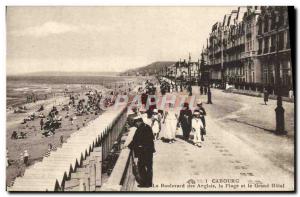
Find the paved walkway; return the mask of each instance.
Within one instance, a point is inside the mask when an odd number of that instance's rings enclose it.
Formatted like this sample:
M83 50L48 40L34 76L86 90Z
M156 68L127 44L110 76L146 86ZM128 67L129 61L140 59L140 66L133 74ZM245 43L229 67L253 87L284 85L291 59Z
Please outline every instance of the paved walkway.
M154 156L153 169L153 188L140 188L136 187L136 191L177 191L175 190L188 191L254 191L293 190L293 175L287 173L273 164L267 159L260 155L257 151L237 137L224 129L218 124L217 120L208 116L206 117L207 125L207 134L201 148L195 146L177 137L176 142L172 144L164 143L160 140L155 142L156 152Z

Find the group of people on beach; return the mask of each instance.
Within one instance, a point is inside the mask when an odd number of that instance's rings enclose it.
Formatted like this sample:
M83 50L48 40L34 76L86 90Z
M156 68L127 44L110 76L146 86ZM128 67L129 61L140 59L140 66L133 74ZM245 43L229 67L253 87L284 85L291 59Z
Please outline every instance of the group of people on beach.
M65 97L69 97L68 103L62 104L64 103L55 104L51 109L50 107L49 112L46 107L42 104L38 107L36 111L32 112L28 117L25 117L21 123L25 129L14 130L11 135L11 139L14 140L25 139L29 137L28 132L31 127L36 131L35 120L36 122L38 118L39 125L37 130L45 137L49 137L55 135L57 129L61 127L65 127L67 122L70 122L71 125L76 125L77 131L81 126L81 122L76 120L78 116L83 116L89 114L99 115L104 109L113 105L116 99L119 94L128 94L128 91L125 91L123 86L120 85L120 87L113 90L104 90L98 91L94 89L87 89L84 94L80 93L74 93L64 94ZM27 166L29 163L29 154L30 150L24 150L21 154L20 158L24 158L22 160ZM82 125L84 127L86 124L87 118L84 118ZM61 135L59 139L63 139L63 135ZM62 144L64 140L60 140Z

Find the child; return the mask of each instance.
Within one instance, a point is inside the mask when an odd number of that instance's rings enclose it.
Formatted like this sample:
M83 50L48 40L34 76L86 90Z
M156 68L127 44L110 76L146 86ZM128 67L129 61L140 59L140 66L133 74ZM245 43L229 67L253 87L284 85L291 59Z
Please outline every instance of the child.
M152 118L152 122L151 126L153 131L154 139L154 140L158 140L159 133L161 129L161 120L162 118L160 112L159 114L157 109L154 109L153 112Z
M203 138L203 133L201 133L201 130L204 129L203 124L200 118L200 112L197 110L195 110L193 115L192 124L192 129L194 132L194 139L193 141L195 146L201 147L201 141L205 140Z

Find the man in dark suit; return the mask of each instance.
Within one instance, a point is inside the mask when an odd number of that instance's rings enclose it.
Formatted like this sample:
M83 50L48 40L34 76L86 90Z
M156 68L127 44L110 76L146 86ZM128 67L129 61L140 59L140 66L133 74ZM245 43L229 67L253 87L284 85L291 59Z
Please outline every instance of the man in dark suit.
M153 153L155 152L154 143L154 139L152 130L150 126L144 123L141 117L136 117L135 120L135 125L137 129L136 130L131 143L127 146L132 150L133 150L135 155L138 159L138 163L137 164L140 175L142 179L141 183L140 183L139 187L152 187L153 169Z
M203 106L202 102L200 101L198 101L197 104L196 111L197 109L200 113L200 118L202 121L204 128L206 127L205 116L206 116L206 112L204 107Z
M185 140L187 140L189 139L190 131L191 133L192 112L189 108L189 104L188 103L184 103L183 109L180 112L180 114L178 120L177 127L181 126L183 132L183 136Z

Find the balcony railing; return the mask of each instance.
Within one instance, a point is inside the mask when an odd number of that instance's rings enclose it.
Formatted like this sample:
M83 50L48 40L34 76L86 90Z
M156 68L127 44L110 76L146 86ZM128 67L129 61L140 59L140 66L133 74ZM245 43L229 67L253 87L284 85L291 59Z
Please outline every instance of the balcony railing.
M256 51L247 51L242 53L241 58L246 58L251 57L256 55Z

